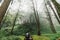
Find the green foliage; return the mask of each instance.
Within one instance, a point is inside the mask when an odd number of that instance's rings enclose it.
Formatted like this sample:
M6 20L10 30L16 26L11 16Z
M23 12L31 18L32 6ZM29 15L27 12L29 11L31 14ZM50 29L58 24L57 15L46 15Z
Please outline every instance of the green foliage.
M9 37L4 37L0 38L0 40L21 40L19 37L15 36L7 36Z
M0 40L22 40L17 36L12 35L7 31L9 30L0 30Z
M14 29L13 33L16 35L25 35L26 32L30 32L32 34L37 34L36 31L37 33L36 26L35 24L31 24L27 23L27 24L20 25L16 28Z
M9 33L8 32L4 30L0 30L0 38L5 37L3 36L8 36Z
M20 35L22 34L18 35L19 32L14 32L18 34L14 35L15 34L11 35L8 31L9 30L0 30L0 40L24 40L24 36L22 36ZM32 36L33 39L36 40L55 40L59 38L60 37L60 33L56 33L58 34L42 34L41 36L33 35ZM25 32L20 31L23 33ZM25 35L25 34L24 33L24 35Z
M51 39L45 36L40 36L34 35L32 36L33 40L49 40ZM21 40L24 40L24 36L20 36Z
M60 36L60 34L58 33L56 34L42 34L42 36L46 36L47 37L51 39L49 40L55 40L59 38Z
M11 28L13 28L11 27L13 25L13 20L15 18L15 13L14 16L13 16L9 14L9 15L7 15L7 17L5 19L3 19L3 23L2 24L3 27L2 27L2 30L0 30L0 40L24 40L24 36L22 36L22 35L25 35L26 32L30 32L33 36L32 36L33 37L33 40L55 40L60 37L60 34L47 34L47 33L51 33L50 26L49 23L46 22L46 20L43 21L42 19L40 19L40 31L41 31L41 33L44 33L44 34L41 35L41 36L38 36L36 35L37 34L37 27L35 22L35 19L33 15L30 16L30 18L27 23L24 23L24 24L17 24L17 23L14 26L13 34L11 36L10 31L11 31ZM60 11L60 5L55 0L52 0L54 4L57 6L58 9L57 10L60 16L60 12L59 11ZM21 17L19 16L20 18L16 18L20 20ZM19 22L19 21L17 20ZM31 21L29 22L29 21ZM7 28L7 27L9 27ZM33 14L33 13L32 13ZM46 34L45 33L46 33ZM20 36L21 35L21 36Z
M33 37L33 40L49 40L51 39L45 36L39 36L35 35L31 37Z
M21 40L19 37L15 36L10 36L6 37L2 37L1 40Z

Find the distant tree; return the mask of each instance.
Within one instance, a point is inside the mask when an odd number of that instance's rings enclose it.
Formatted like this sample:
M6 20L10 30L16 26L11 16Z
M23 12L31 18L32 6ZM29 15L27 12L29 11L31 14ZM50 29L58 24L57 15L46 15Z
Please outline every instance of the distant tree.
M11 0L4 0L4 1L1 6L0 9L0 25L5 14L8 7ZM1 30L1 26L0 28Z
M13 34L13 32L16 20L18 16L18 12L19 13L18 11L13 21L13 25L11 30L11 34Z
M52 21L50 13L47 7L47 4L45 0L44 0L45 6L46 9L49 17L49 19L51 26L50 27L53 33L56 33L56 31L54 27L54 25Z
M35 7L34 4L33 0L31 0L33 7L34 14L37 26L37 34L40 35L41 35L40 30L40 24L38 12ZM36 6L37 6L37 5L36 4Z

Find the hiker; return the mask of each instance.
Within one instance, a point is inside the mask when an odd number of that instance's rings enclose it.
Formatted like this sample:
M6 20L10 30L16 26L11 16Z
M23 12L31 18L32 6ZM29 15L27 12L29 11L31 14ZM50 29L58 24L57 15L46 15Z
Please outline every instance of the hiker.
M25 36L24 40L33 40L33 39L29 33L26 33Z

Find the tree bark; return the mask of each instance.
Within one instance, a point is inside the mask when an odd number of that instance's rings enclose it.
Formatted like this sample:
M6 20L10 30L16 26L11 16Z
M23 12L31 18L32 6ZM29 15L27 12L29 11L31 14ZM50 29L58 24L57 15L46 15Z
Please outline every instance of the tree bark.
M56 33L56 29L55 31L54 25L52 21L50 13L47 7L47 4L45 2L45 7L46 7L49 18L50 24L51 26L50 27L53 33Z
M55 16L59 23L60 25L60 21L58 16L54 10L50 2L48 1L49 6L50 6L53 11Z
M2 21L7 9L11 0L4 0L4 1L1 6L0 9L0 25ZM1 26L0 28L1 30Z

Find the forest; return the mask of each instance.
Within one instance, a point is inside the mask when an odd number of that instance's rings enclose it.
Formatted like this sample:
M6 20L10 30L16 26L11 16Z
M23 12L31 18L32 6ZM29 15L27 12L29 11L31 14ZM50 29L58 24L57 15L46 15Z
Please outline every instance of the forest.
M60 0L0 0L0 40L27 40L27 38L30 38L28 40L60 40ZM29 37L26 36L28 35Z

